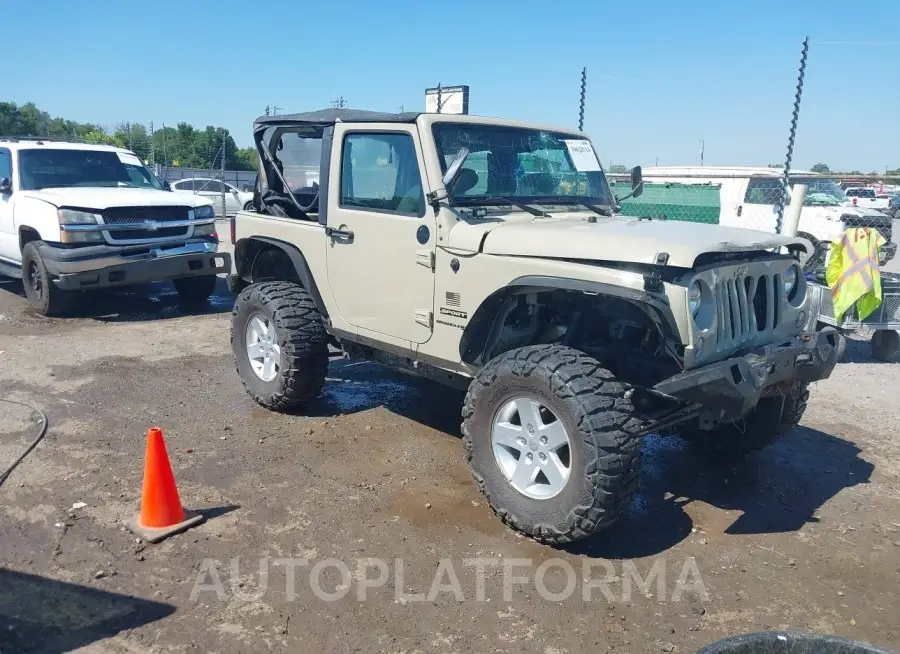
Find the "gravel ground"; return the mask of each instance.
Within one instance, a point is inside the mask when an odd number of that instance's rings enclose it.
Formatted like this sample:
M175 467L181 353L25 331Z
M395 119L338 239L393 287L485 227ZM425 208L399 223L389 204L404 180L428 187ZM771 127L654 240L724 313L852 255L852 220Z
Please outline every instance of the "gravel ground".
M900 469L896 454L899 367L871 361L865 341L855 340L831 379L816 385L801 429L738 467L713 467L674 439L646 438L642 487L627 517L609 531L563 551L545 547L504 529L475 490L463 462L459 432L460 393L369 365L333 359L324 396L307 415L276 415L253 405L235 374L228 341L230 297L223 284L206 312L185 315L167 286L96 297L77 318L43 320L26 309L19 284L0 281L0 396L39 405L50 417L48 435L0 489L0 651L168 652L359 651L400 652L689 652L729 634L785 628L834 633L890 647L900 640L898 577L900 570ZM139 506L146 429L162 426L184 505L207 515L203 525L156 545L142 545L120 526ZM39 425L27 410L0 403L0 465L5 466L26 446Z

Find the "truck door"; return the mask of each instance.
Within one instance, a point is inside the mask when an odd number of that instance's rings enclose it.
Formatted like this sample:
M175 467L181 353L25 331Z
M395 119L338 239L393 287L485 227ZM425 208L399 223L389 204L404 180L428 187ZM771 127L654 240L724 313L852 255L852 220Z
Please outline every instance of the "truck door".
M0 191L0 258L18 263L20 258L18 238L13 219L12 196L12 187L4 191ZM13 184L12 159L10 149L0 147L0 179L6 179Z
M420 143L414 126L391 124L373 124L361 128L339 124L335 128L329 184L326 235L328 283L341 317L359 330L360 335L370 332L413 343L424 343L431 337L433 323L434 265L436 234L436 219L432 208L425 200L425 176Z

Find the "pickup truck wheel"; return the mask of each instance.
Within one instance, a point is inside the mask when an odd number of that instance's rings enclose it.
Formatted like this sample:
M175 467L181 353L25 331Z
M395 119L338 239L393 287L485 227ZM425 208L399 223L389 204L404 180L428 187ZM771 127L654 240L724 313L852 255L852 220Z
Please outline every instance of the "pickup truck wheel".
M742 419L735 422L721 424L715 429L707 431L689 425L681 430L681 437L714 459L739 461L751 453L767 447L792 431L799 423L805 411L809 396L808 383L796 381L786 388L783 394L762 398L754 409Z
M641 440L636 431L640 424L624 387L598 361L577 350L557 345L538 345L513 350L488 361L472 381L465 399L462 428L467 462L473 478L496 514L508 525L547 544L563 544L582 539L613 524L628 507L639 481Z
M24 290L28 300L38 313L45 316L60 316L68 313L72 308L74 302L75 292L59 289L54 283L39 252L39 247L45 244L41 241L33 241L26 244L23 249L22 264L22 278Z
M253 201L251 200L244 204L243 209L243 211L247 212L251 212L255 210L254 209Z
M236 300L233 310L231 330L231 343L236 362L236 369L248 393L262 406L277 411L286 411L299 407L316 397L324 384L328 366L327 333L316 305L305 289L295 283L272 281L252 284L241 291Z
M182 302L190 304L197 304L206 301L214 292L217 281L217 276L213 274L179 278L171 280Z

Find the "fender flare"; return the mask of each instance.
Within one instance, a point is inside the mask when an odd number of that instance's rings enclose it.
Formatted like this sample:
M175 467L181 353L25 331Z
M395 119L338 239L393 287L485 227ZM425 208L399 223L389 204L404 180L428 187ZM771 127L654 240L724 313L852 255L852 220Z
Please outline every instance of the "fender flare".
M628 301L644 312L660 330L664 337L678 340L678 331L674 317L665 298L650 293L604 283L568 278L532 275L517 278L488 296L477 308L464 331L459 344L459 352L461 360L472 365L485 365L483 349L504 302L511 294L520 294L529 289L536 291L561 290L578 291L591 295L603 295Z
M269 237L253 235L239 240L235 247L235 267L237 275L246 281L251 282L250 276L252 264L258 255L258 251L251 257L245 256L244 250L251 245L264 244L269 247L260 249L276 248L284 252L290 259L301 283L304 288L311 296L323 318L327 320L329 316L328 312L306 259L301 250L291 243Z

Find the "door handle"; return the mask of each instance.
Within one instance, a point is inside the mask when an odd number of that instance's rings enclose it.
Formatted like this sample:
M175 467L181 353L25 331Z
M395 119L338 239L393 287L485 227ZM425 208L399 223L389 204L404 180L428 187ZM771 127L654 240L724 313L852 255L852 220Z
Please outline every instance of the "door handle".
M737 210L737 215L739 218L742 214L742 205L738 205Z
M337 229L330 227L325 227L325 233L327 237L336 239L338 238L350 240L353 240L354 236L353 231L349 230L345 230Z

